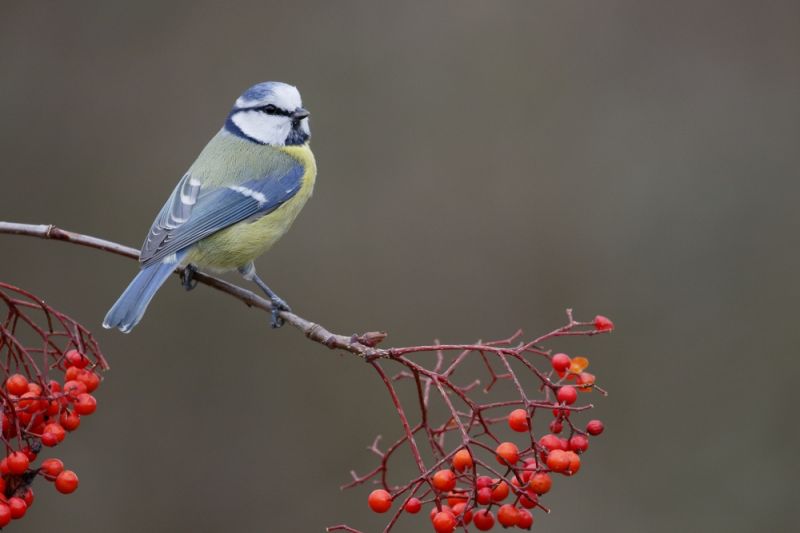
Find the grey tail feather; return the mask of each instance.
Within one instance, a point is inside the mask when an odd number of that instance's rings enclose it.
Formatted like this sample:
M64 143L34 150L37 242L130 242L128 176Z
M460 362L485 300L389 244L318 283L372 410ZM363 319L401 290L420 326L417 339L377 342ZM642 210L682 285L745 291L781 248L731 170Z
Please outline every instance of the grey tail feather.
M108 312L102 324L105 329L117 328L124 333L129 333L140 321L154 295L176 268L177 263L163 263L159 262L143 268L132 281Z

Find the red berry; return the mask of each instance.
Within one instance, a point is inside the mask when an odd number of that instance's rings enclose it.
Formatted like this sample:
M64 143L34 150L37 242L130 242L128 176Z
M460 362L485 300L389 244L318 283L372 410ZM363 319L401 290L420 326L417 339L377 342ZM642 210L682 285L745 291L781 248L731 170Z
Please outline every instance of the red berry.
M429 514L429 517L432 522L437 513L442 512L447 512L454 515L454 514L451 508L447 505L441 505L441 510L437 507L434 505Z
M22 475L28 468L30 461L27 455L20 451L15 451L8 455L6 459L9 473L16 475Z
M78 486L78 477L72 470L64 470L56 477L55 484L56 489L60 492L66 494L74 492Z
M70 432L78 428L80 424L80 415L66 410L60 414L59 421L64 429Z
M1 528L9 524L12 518L11 513L10 507L4 503L0 503L0 528Z
M479 476L476 480L476 486L478 489L486 487L491 487L494 483L494 482L491 477L485 476Z
M28 458L30 462L35 461L38 455L30 446L26 446L21 450Z
M582 392L590 392L596 380L596 378L594 374L587 372L581 372L578 376L577 380L579 388Z
M461 516L464 524L470 523L472 519L472 510L466 509L467 501L462 501L452 506L452 510L453 514L457 517Z
M518 512L517 523L517 527L530 530L533 524L533 515L528 510L524 509L520 509Z
M569 475L573 475L579 471L581 464L580 456L578 456L575 452L571 451L564 452L565 453L569 462L567 473Z
M614 329L614 325L612 321L608 318L601 315L597 315L594 319L593 323L596 330L601 331L610 331Z
M564 372L569 368L571 361L570 357L566 354L562 353L558 353L553 355L551 359L551 364L554 370L558 372Z
M40 469L45 478L51 481L55 479L64 469L64 465L62 461L56 458L50 458L43 461L41 465Z
M26 377L20 374L12 374L6 381L6 388L9 393L13 394L18 396L28 392L28 381Z
M515 506L509 504L505 504L500 507L497 512L497 518L499 523L504 527L508 527L516 525L518 516L518 511Z
M504 500L508 497L510 489L508 484L504 481L500 481L497 486L492 489L491 496L491 500L494 502L499 502Z
M488 487L484 487L479 489L478 488L476 501L477 500L478 504L483 505L489 505L492 501L492 489Z
M551 451L548 455L546 462L548 467L553 471L558 472L566 471L570 465L570 460L566 452L560 449Z
M454 507L456 505L460 503L466 503L468 497L466 493L452 493L447 495L447 503L450 507Z
M74 408L77 413L81 415L89 415L95 412L97 403L95 398L91 395L87 393L82 393L77 395L74 404Z
M444 469L436 472L432 479L433 486L440 491L444 492L451 491L456 486L456 476L450 469Z
M87 392L87 387L83 382L76 380L69 380L64 384L63 391L68 397L75 398L79 395Z
M552 450L560 448L560 439L554 435L550 434L546 434L539 439L539 445L547 450Z
M54 433L50 432L44 432L41 437L41 441L43 445L49 447L53 447L59 444L58 438Z
M583 452L587 450L589 445L588 438L582 435L577 434L572 436L569 440L569 446L572 451L579 452Z
M60 424L56 423L48 423L44 428L44 434L50 433L54 435L58 443L62 442L66 436L66 432L64 428Z
M65 382L75 380L77 380L80 375L85 371L77 367L68 367L65 372L64 378Z
M34 499L34 494L33 490L29 487L30 488L27 488L23 496L23 498L26 503L28 508L32 506Z
M557 397L558 401L563 403L569 405L573 404L577 399L578 394L576 389L571 386L563 386L558 389L557 393Z
M88 358L87 358L77 350L72 349L65 352L64 358L68 366L76 367L81 369L87 366L90 362Z
M421 502L417 497L412 497L405 503L404 507L405 511L411 514L417 514L421 509Z
M588 434L595 436L600 435L604 429L604 424L599 420L591 420L587 423L586 430Z
M85 371L77 376L77 380L85 384L88 392L90 393L97 389L100 383L100 377L92 371Z
M455 530L456 522L454 515L449 512L441 511L434 516L433 521L434 528L437 533L451 533Z
M390 494L385 489L376 489L370 493L368 500L368 504L372 511L378 513L384 513L388 511L392 504L392 499ZM77 484L77 477L76 479L76 486Z
M548 473L542 472L538 472L531 477L529 483L529 489L536 494L541 495L546 493L550 490L552 485L552 480Z
M550 431L555 434L561 433L562 429L563 431L563 426L562 422L558 419L555 419L550 422L549 427Z
M13 497L8 500L8 506L10 510L12 520L22 518L25 514L27 510L27 505L25 501L21 498L17 497Z
M520 496L519 502L521 506L527 509L531 509L537 506L538 500L538 496L534 493L527 493Z
M527 411L524 409L516 409L509 414L508 419L508 423L511 429L517 432L525 432L529 430L529 425L527 415Z
M496 447L496 457L498 462L502 465L514 465L519 459L519 451L517 446L510 442L504 442Z
M460 449L453 457L453 466L457 471L462 472L469 468L473 467L473 461L472 457L470 453L467 449Z
M493 514L489 511L485 509L481 509L475 513L473 518L473 522L477 529L481 531L487 531L493 528L495 520Z

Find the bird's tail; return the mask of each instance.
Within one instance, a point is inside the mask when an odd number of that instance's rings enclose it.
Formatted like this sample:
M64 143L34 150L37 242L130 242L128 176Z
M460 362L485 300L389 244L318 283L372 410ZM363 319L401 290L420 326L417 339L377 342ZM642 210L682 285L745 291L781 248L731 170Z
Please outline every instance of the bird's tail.
M150 265L142 269L132 281L108 312L102 324L105 329L117 328L124 333L129 333L140 321L153 297L160 287L173 272L177 265L177 261L167 263L161 262Z

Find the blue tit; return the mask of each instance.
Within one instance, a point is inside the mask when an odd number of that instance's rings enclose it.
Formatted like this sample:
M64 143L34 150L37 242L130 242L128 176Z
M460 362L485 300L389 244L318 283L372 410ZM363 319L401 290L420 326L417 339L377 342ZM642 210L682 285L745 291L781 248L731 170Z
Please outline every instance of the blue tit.
M198 268L221 272L237 269L245 279L255 282L272 302L272 327L279 327L282 323L278 312L291 308L257 276L253 261L272 246L289 228L312 193L316 175L316 163L310 148L309 112L303 108L300 94L294 86L278 82L265 82L252 86L237 99L222 128L209 142L177 185L153 223L141 249L140 271L105 316L103 326L127 333L139 322L155 293L177 267L185 266L184 283L187 289L192 288L191 275Z

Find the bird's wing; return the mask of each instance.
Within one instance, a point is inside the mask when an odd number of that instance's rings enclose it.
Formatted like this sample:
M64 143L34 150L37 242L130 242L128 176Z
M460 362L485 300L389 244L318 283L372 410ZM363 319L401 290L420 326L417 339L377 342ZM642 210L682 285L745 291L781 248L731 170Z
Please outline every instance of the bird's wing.
M153 223L141 249L139 260L143 263L150 264L150 260L160 249L172 232L188 221L200 193L201 183L188 172L179 182Z
M233 185L212 187L207 189L201 187L200 180L193 179L189 173L182 179L156 219L144 244L140 257L143 266L147 266L183 249L210 235L239 222L268 214L293 197L301 188L304 168L299 161L291 165L271 169L262 177L242 181Z

